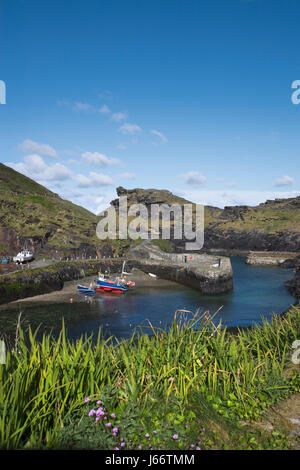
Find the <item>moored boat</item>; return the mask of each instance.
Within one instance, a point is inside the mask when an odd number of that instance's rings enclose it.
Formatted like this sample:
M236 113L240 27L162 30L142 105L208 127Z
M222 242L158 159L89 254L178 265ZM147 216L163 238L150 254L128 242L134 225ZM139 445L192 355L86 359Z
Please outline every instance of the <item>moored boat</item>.
M96 290L97 292L102 291L107 292L118 293L122 293L127 291L128 290L128 286L122 283L121 283L119 279L115 280L110 280L100 277L99 277L97 281L97 285Z

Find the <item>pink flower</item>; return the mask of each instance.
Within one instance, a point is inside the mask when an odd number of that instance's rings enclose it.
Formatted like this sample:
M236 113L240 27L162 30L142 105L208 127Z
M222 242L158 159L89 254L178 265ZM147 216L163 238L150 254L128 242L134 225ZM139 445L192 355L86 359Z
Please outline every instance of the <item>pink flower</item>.
M197 446L195 450L201 450L201 448Z
M115 447L114 450L119 450L119 448L117 447Z
M156 429L155 431L154 429L153 434L156 435L157 433Z
M176 434L174 434L173 437L174 440L177 440L179 436Z
M102 403L101 399L100 401L99 399L97 402L97 405L101 405Z
M111 418L115 419L116 417L116 416L113 412L111 415Z
M114 427L112 431L115 433L118 433L118 428L116 427Z
M148 433L144 436L147 438L151 437L150 436Z
M125 442L122 442L121 445L121 447L125 447L126 443L125 445Z
M89 399L91 398L87 397L84 399L85 403L87 403L91 400Z
M173 382L174 381L174 377L170 377L169 380L169 382Z
M113 425L109 422L105 424L107 427L111 427Z
M142 446L140 444L138 447L138 450L142 450Z
M92 415L96 414L96 412L93 408L89 413L88 416L94 416Z

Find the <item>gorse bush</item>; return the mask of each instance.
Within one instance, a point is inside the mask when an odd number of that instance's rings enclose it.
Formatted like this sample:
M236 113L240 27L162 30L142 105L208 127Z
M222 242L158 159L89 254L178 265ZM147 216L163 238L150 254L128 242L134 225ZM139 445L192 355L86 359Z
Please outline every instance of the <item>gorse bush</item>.
M125 441L128 449L147 445L145 435L142 440L140 428L147 431L143 434L161 432L147 444L162 449L200 447L208 447L217 441L209 437L209 428L203 445L199 447L199 430L207 423L215 422L215 417L237 423L241 419L249 421L257 419L266 408L300 387L298 369L289 371L292 351L291 346L295 339L299 339L300 325L300 308L293 307L285 317L280 319L275 316L271 322L232 334L220 326L216 327L208 313L189 317L189 312L181 311L176 313L173 323L168 331L156 329L149 324L149 335L144 333L134 334L129 341L117 341L111 338L105 340L99 331L98 337L82 337L76 341L69 341L63 324L59 339L55 340L49 335L44 335L39 343L30 328L26 334L20 329L16 346L13 351L8 351L5 365L0 365L0 442L2 449L64 446L68 448L88 447L97 448L115 448ZM105 405L106 412L117 416L114 427L118 427L117 436L111 436L111 430L95 420L85 400L88 396L91 405L100 401ZM120 435L121 429L123 441L116 442ZM90 426L90 436L85 430Z

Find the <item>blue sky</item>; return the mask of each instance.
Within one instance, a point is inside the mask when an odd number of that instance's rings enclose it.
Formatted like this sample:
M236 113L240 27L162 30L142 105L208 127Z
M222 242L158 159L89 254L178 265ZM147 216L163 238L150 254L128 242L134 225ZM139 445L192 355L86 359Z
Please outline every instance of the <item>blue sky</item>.
M299 41L299 26L300 2L296 0L213 0L209 1L191 0L75 0L62 2L57 0L0 0L0 79L6 83L6 105L0 105L0 139L1 161L34 179L60 195L95 212L104 209L110 200L116 197L116 186L168 189L195 202L214 205L256 204L275 197L287 197L300 194L299 170L300 164L300 106L292 103L292 82L300 78Z

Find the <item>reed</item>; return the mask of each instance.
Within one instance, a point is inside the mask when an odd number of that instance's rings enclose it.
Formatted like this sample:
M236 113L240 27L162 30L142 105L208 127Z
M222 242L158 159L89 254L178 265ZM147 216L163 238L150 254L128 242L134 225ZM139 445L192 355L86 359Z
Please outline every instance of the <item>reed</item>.
M149 323L149 332L136 332L129 341L117 341L112 338L104 339L100 330L97 338L85 336L74 342L68 340L64 323L57 341L49 335L43 335L42 340L37 342L37 333L29 329L27 340L19 324L14 350L8 351L5 365L0 365L0 443L2 448L11 449L26 447L52 447L57 441L58 437L68 422L86 411L85 397L89 397L92 403L102 399L117 416L125 416L132 405L138 409L141 424L144 416L153 414L157 426L157 411L162 405L168 410L176 401L179 411L179 423L188 415L191 422L194 418L193 413L188 414L193 396L198 396L201 403L216 411L218 415L234 420L245 419L250 421L256 419L266 408L293 391L299 389L299 374L285 374L291 359L291 343L300 336L300 308L293 307L284 318L274 317L271 322L232 334L215 323L208 312L194 315L187 311L177 311L170 329L166 330L156 329Z

